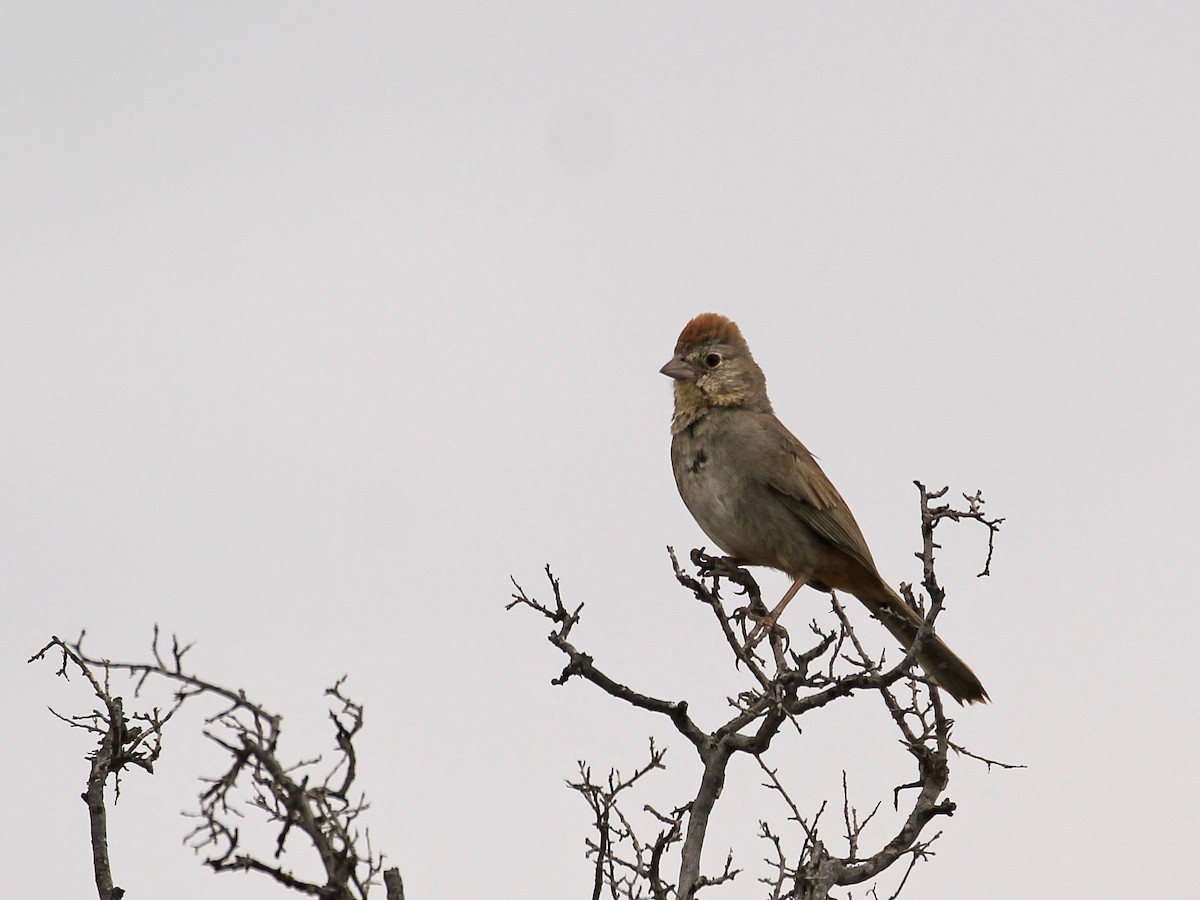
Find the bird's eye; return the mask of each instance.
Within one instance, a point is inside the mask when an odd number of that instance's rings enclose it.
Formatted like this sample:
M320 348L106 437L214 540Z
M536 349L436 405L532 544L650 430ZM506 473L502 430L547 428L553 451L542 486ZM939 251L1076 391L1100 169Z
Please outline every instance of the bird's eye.
M704 362L709 369L714 369L721 363L722 359L720 355L716 353L710 353L705 357Z

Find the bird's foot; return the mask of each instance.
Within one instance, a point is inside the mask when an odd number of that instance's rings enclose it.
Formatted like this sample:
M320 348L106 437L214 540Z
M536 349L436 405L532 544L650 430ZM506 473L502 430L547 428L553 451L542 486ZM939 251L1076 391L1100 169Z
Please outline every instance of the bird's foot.
M748 654L768 635L773 638L780 638L785 644L789 643L789 637L786 628L778 624L779 610L768 613L764 609L760 611L747 607L743 607L735 612L735 616L742 620L751 619L756 623L748 635L743 627L744 642L742 650Z
M754 615L755 606L753 604L747 615L754 617L757 623L753 631L746 638L743 650L748 653L769 633L772 638L772 646L779 658L788 643L787 631L778 625L778 619L784 610L807 580L805 575L796 578L775 608L764 615ZM781 639L777 645L775 638Z
M738 580L742 571L741 567L745 565L744 561L736 557L730 556L716 556L707 554L701 551L693 551L693 562L701 568L701 574L707 576L724 577L731 580Z

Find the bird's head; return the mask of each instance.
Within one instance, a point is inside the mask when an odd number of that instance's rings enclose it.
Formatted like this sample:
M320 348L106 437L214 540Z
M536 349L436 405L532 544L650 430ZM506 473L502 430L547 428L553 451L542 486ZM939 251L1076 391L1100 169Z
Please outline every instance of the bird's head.
M714 407L740 407L771 413L764 374L755 361L736 323L726 317L713 313L704 313L693 318L682 331L675 347L675 355L659 371L675 380L675 414L672 430L684 429Z

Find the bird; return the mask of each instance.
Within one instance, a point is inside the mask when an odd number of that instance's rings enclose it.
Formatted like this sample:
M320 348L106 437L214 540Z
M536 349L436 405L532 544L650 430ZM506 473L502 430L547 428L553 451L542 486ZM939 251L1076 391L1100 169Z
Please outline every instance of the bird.
M671 423L671 462L680 497L704 533L739 565L763 566L782 571L794 581L766 622L771 629L785 606L805 584L822 591L842 590L855 596L908 651L924 619L880 575L864 537L844 499L804 445L776 417L767 393L766 379L736 323L722 314L704 313L691 318L680 334L672 357L659 371L674 380L674 408ZM987 702L990 698L976 674L935 634L926 636L916 659L933 681L961 704Z

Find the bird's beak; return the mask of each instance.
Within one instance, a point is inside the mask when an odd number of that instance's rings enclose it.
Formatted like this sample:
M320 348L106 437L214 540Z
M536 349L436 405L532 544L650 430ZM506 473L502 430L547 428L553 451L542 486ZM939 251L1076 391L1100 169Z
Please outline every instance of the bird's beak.
M678 381L688 381L696 379L700 373L689 363L683 360L682 356L675 356L660 369L661 373Z

